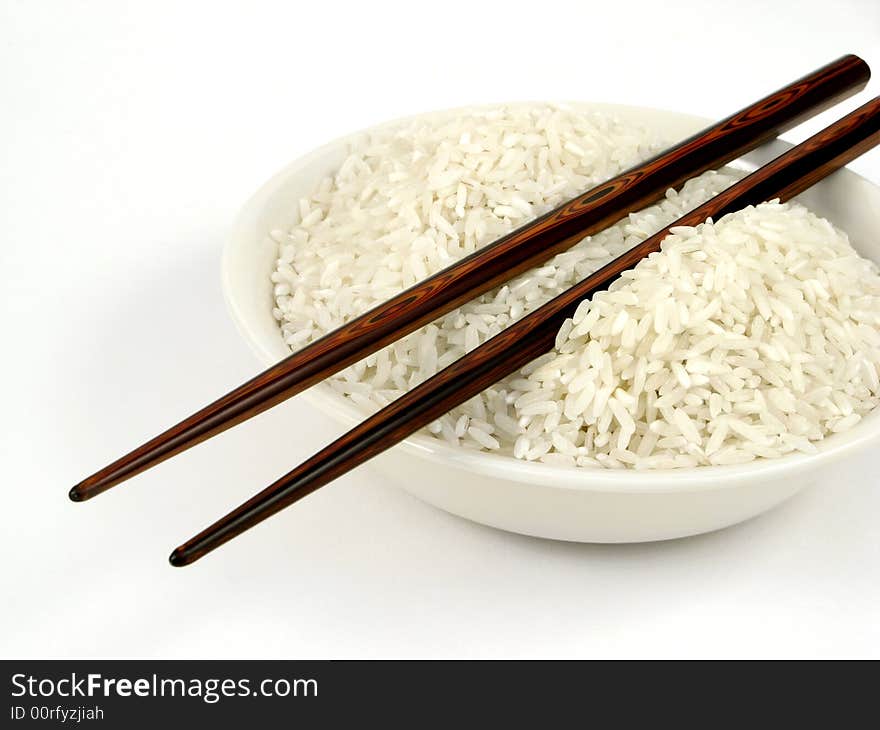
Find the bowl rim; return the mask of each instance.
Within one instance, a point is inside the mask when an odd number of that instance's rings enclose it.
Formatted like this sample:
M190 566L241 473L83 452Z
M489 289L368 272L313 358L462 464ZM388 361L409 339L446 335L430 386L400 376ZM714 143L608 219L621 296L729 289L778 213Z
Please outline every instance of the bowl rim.
M508 455L495 454L452 445L432 436L416 433L395 446L421 458L481 475L558 489L630 493L657 493L723 490L741 485L744 481L790 477L810 471L880 440L880 409L876 409L849 431L829 436L817 444L817 451L810 454L798 452L771 459L761 459L737 465L710 465L660 470L614 469L565 465L520 460ZM704 117L660 108L589 101L531 101L526 100L457 107L402 116L340 136L291 161L268 179L243 205L233 224L222 254L221 275L224 301L237 329L261 362L267 367L279 361L275 353L252 329L236 298L232 260L239 247L254 243L251 232L264 206L287 180L317 159L371 131L417 119L423 119L468 110L499 106L522 106L534 104L558 104L609 113L621 112L630 115L659 115L699 128L714 122ZM367 415L328 385L321 383L303 392L302 397L314 407L346 425L354 425ZM880 193L878 186L852 170L844 168L834 175L851 176ZM794 145L778 138L769 144L773 157Z

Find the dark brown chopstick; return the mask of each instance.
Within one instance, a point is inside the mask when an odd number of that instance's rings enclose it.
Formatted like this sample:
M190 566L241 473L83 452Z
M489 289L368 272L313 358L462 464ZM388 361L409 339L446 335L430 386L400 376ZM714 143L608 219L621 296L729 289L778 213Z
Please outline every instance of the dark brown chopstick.
M559 253L583 238L612 224L629 212L646 206L685 180L731 160L862 89L871 75L868 66L859 58L849 54L821 68L684 141L652 159L617 176L434 275L292 355L71 488L70 499L83 501L289 398L481 294Z
M660 250L660 243L674 226L696 226L711 217L716 219L741 208L775 198L786 201L880 142L880 96L779 157L684 216L486 342L372 416L173 552L169 559L174 566L187 565L246 530L393 445L552 348L560 325L573 313L581 301L604 289L621 273L651 253Z

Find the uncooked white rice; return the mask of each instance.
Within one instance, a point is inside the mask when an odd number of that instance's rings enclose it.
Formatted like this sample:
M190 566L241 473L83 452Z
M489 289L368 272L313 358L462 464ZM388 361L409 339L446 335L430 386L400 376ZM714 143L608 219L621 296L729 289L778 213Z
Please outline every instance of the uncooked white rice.
M532 460L617 468L661 468L736 463L814 449L814 442L855 425L880 397L880 278L875 265L856 255L843 233L797 204L768 203L692 229L677 229L662 248L580 309L560 330L554 350L432 424L428 432L453 444ZM323 181L311 197L299 202L300 222L288 232L272 231L281 251L274 274L276 315L290 349L298 349L425 277L649 155L658 143L648 132L607 117L559 106L529 105L455 112L385 128L358 141L336 175ZM648 209L637 212L541 266L456 310L332 378L331 386L366 411L376 410L730 184L734 175L708 172Z

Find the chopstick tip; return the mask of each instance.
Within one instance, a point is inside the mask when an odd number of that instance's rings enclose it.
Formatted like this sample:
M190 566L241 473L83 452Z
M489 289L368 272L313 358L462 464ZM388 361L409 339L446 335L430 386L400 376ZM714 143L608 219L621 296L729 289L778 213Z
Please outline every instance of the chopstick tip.
M183 567L193 562L198 559L188 554L185 550L179 547L173 551L169 557L169 563L175 567Z
M81 488L83 484L78 484L69 490L68 495L70 500L74 502L81 502L85 501L88 497Z

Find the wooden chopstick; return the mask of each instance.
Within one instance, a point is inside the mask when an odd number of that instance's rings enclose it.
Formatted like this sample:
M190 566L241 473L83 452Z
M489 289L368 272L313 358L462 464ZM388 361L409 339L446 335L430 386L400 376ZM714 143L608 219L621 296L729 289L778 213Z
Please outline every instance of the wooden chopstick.
M775 198L786 201L880 142L880 97L876 98L706 202L489 340L375 414L211 526L172 552L170 560L174 566L188 565L229 540L400 441L540 355L552 349L558 329L584 299L607 287L619 274L659 248L662 241L674 226L696 226L711 217L716 219L740 208Z
M621 174L448 267L274 365L264 372L77 484L68 494L73 501L83 501L285 400L511 278L569 248L585 236L596 233L633 210L643 208L689 178L730 161L863 88L871 74L866 62L849 54L817 70L680 143L652 159Z

